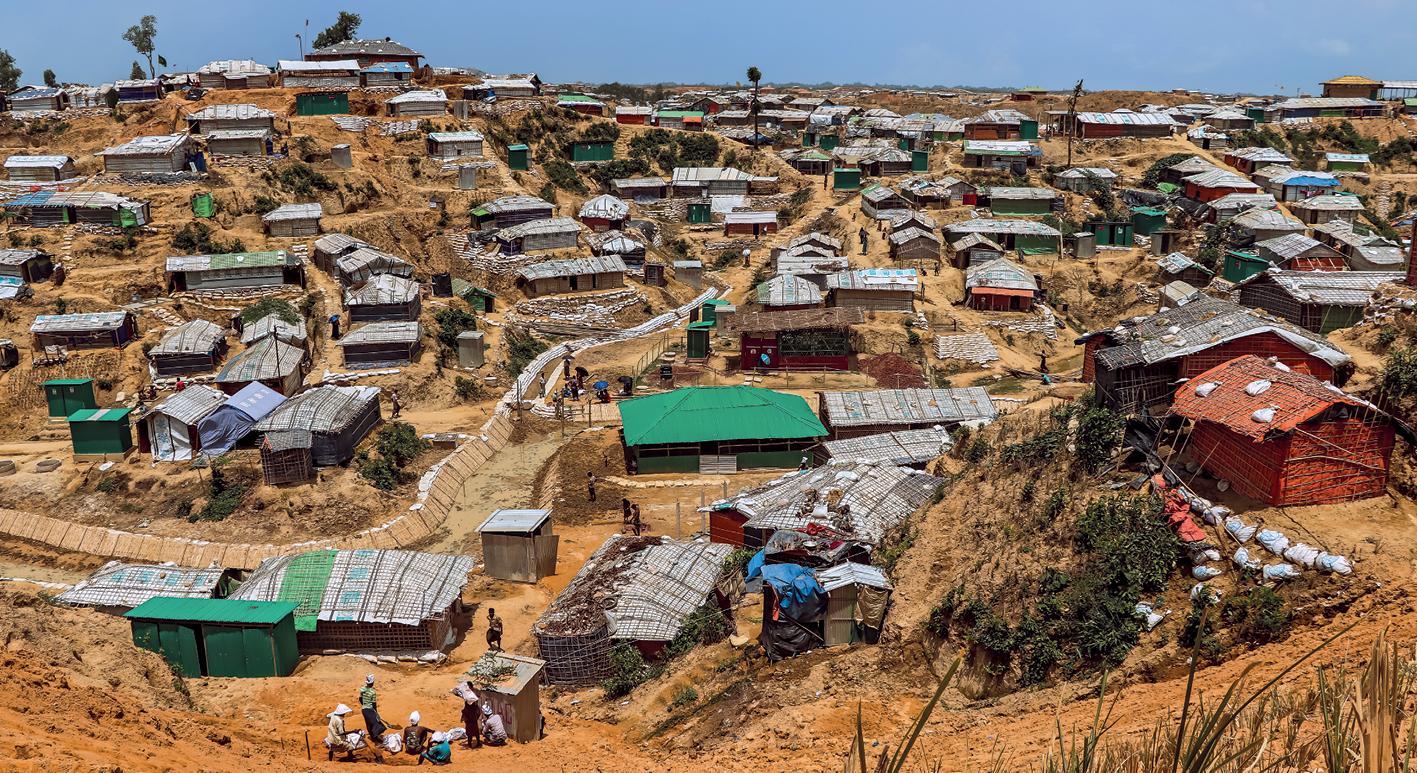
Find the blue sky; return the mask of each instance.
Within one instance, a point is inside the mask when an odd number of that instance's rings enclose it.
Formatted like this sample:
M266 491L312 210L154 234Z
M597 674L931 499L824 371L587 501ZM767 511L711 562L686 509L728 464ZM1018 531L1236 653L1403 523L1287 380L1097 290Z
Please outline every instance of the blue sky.
M15 55L25 83L40 82L43 69L53 68L61 81L97 83L127 76L136 54L120 35L144 13L158 16L157 52L167 57L170 70L191 70L214 59L252 58L271 65L281 58L300 58L296 37L309 19L309 39L333 22L340 9L363 15L362 37L390 37L423 53L434 66L470 66L494 73L536 71L545 81L727 83L742 80L747 65L759 66L767 81L1069 87L1081 76L1090 90L1192 88L1219 92L1294 93L1297 88L1317 94L1318 82L1347 73L1380 79L1417 79L1417 63L1411 55L1411 30L1417 26L1417 3L1400 0L1348 0L1340 4L1306 0L1193 0L1189 3L1098 0L1083 3L1047 2L824 2L812 3L643 1L441 4L361 1L252 4L154 0L120 4L82 0L55 5L4 0L5 26L15 31L62 27L63 35L0 34L0 47Z

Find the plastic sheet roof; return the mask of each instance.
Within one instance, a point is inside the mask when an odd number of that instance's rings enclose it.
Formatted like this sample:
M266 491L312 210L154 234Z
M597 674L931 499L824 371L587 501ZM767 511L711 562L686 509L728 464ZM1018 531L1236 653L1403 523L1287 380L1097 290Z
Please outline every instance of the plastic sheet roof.
M0 250L0 265L7 265L14 266L21 265L30 261L42 258L51 258L50 254L42 250L36 249L21 249L5 248Z
M861 462L885 462L895 464L907 464L931 461L949 450L954 443L947 430L925 429L890 432L832 441L823 441L822 445L832 459Z
M528 280L532 280L564 276L624 272L629 270L619 254L607 254L600 256L594 256L570 259L548 261L519 269L519 275ZM501 234L507 234L506 229Z
M364 623L417 625L424 620L444 612L459 596L475 563L473 556L432 554L393 550L333 550L333 560L323 592L318 598L307 596L298 600L297 616L312 616L321 621L347 621ZM292 562L305 553L270 558L262 562L231 598L256 601L296 601L289 592L282 593L282 586Z
M312 50L311 55L379 55L417 57L422 58L421 54L406 46L394 41L382 39L360 39L345 41L321 48Z
M808 309L731 314L720 318L726 331L736 333L776 332L790 330L827 329L840 329L865 322L865 313L861 307L833 307L822 309Z
M193 255L170 257L166 258L166 271L171 272L193 272L274 266L298 265L299 261L293 254L282 251L206 255Z
M1057 193L1051 189L1047 188L1017 187L987 187L980 190L981 194L985 194L992 198L998 198L1008 200L1051 200L1058 197Z
M1007 234L1052 237L1059 237L1060 233L1055 229L1038 222L1026 220L975 219L945 226L945 231L949 233L956 233Z
M274 338L264 338L251 345L241 352L228 360L217 376L217 382L241 382L268 379L284 378L298 369L305 356L304 350L283 343Z
M1336 194L1325 194L1289 204L1292 208L1304 210L1333 211L1361 211L1363 207L1361 200L1355 196Z
M150 355L168 355L194 353L206 354L212 351L226 336L226 329L209 321L198 319L183 324L172 329L165 334L158 344L149 351Z
M629 205L615 196L604 194L585 201L579 212L579 218L585 218L622 219L629 214Z
M392 305L408 303L419 297L420 285L416 282L406 278L390 274L381 274L346 289L345 306Z
M852 562L847 562L815 571L817 580L826 593L848 585L864 585L881 589L889 589L893 587L882 570L874 566Z
M164 414L186 425L195 425L227 401L227 395L219 390L209 386L198 384L189 386L166 399L152 408L150 414Z
M136 607L153 597L188 598L212 598L225 568L215 567L202 569L178 566L173 564L143 565L113 561L104 565L69 590L55 597L58 603L86 606L113 606Z
M1301 233L1306 230L1306 226L1301 222L1291 219L1278 209L1251 209L1234 217L1232 222L1237 225L1252 229L1263 229L1267 230L1286 229Z
M111 330L121 327L130 316L130 312L124 311L78 314L54 315L39 315L29 328L30 332L51 332L56 333L67 332Z
M289 204L283 205L263 216L263 221L267 222L302 219L317 219L323 216L322 206L318 203L308 203L306 204Z
M158 136L144 136L135 138L127 142L111 148L106 149L95 154L99 156L149 155L165 155L170 154L184 144L190 141L190 137L186 134L171 134Z
M65 165L75 160L68 155L36 155L32 156L20 155L12 155L5 160L4 167L12 169L17 168L61 168Z
M578 233L586 229L572 217L554 217L535 220L502 229L498 232L497 238L502 241L507 241L532 235L547 234L558 234L572 232Z
M285 401L257 424L254 429L259 432L267 432L303 429L319 434L337 433L346 428L369 402L377 400L380 389L376 387L338 387L326 385L300 394Z
M1217 366L1198 375L1176 390L1172 411L1188 418L1213 422L1254 440L1259 441L1290 432L1336 405L1344 405L1372 411L1379 416L1387 417L1369 403L1348 395L1337 387L1306 374L1291 370L1280 370L1254 355L1246 355ZM1275 417L1269 422L1254 421L1254 413L1265 408L1275 408ZM1270 381L1270 387L1257 395L1250 395L1246 388L1258 381ZM1212 383L1217 385L1202 397L1197 390Z
M796 237L787 244L789 249L803 245L814 241L826 246L830 247L835 250L839 250L843 247L841 240L819 232L813 232Z
M197 121L217 119L234 120L249 120L271 118L276 118L276 113L263 109L253 104L218 104L209 106L195 113L184 117L188 121Z
M1110 112L1106 113L1088 112L1080 112L1075 115L1080 123L1119 125L1142 125L1165 126L1177 125L1177 122L1166 113L1138 113L1130 112L1126 113Z
M1271 280L1298 301L1323 305L1350 306L1364 306L1378 287L1383 284L1404 281L1405 272L1375 271L1284 271L1271 269L1246 279L1246 283L1259 281L1260 276Z
M448 98L443 90L439 89L410 91L383 101L387 104L426 103L439 102L446 102Z
M1287 259L1297 257L1315 248L1319 248L1325 257L1340 257L1341 253L1316 240L1310 238L1300 233L1290 233L1282 236L1258 242L1255 246L1264 248L1282 258Z
M822 302L822 294L820 288L812 282L793 275L780 274L757 286L756 293L759 304L766 306L776 306L806 304L815 305Z
M1213 275L1212 271L1197 263L1189 257L1179 252L1174 252L1157 260L1157 264L1162 271L1168 273L1178 273L1194 267L1209 275Z
M966 289L981 288L995 288L1034 291L1038 290L1037 282L1031 272L1006 258L1000 257L982 264L970 267L966 273L965 285Z
M893 269L872 268L834 273L827 276L826 280L828 289L845 289L916 292L920 287L918 274L915 269ZM906 233L917 230L917 235L934 237L917 229L908 229ZM896 234L892 234L893 241Z
M410 343L418 341L422 336L423 330L417 321L384 321L367 324L351 332L335 344L340 347L382 343Z
M241 335L241 343L248 345L259 339L274 335L278 339L287 343L304 342L308 337L305 320L301 317L297 321L297 325L290 325L274 314L266 316L255 322L244 326Z

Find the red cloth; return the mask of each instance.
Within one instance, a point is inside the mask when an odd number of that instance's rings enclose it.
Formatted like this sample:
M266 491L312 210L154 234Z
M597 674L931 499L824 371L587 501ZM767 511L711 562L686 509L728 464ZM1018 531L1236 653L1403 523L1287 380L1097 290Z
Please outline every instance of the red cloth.
M1189 504L1183 495L1177 490L1173 490L1168 494L1163 507L1163 514L1168 525L1172 527L1184 542L1192 542L1203 541L1207 539L1205 532L1191 519Z

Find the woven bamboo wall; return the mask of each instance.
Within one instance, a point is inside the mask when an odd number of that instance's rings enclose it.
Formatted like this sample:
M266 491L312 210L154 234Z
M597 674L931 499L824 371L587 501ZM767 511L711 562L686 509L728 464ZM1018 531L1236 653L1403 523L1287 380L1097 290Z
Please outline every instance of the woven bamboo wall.
M208 543L198 543L189 539L127 533L100 527L85 526L21 511L0 509L0 533L69 551L147 563L172 562L181 566L206 566L214 562L221 567L253 570L262 560L286 554L319 550L373 549L400 549L429 535L442 526L463 483L507 443L513 427L509 419L499 414L487 422L478 432L488 438L475 437L455 450L445 461L420 509L410 510L383 525L356 534L290 546Z

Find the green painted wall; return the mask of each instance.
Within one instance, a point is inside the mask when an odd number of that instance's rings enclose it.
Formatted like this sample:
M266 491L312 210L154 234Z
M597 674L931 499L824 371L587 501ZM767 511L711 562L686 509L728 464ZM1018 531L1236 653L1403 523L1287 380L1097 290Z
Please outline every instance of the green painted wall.
M1327 165L1329 171L1363 171L1363 165L1357 162L1329 162Z
M839 137L835 135L822 135L820 138L820 145L823 150L830 150L836 148L840 143Z
M1354 307L1327 306L1323 310L1322 321L1319 333L1324 336L1333 331L1350 327L1361 321L1363 317L1363 307Z
M233 626L203 625L202 630L206 651L207 676L216 677L247 677L246 656L242 628Z
M53 418L65 418L80 410L97 408L92 379L66 379L47 382L43 385L48 406L48 415Z
M82 422L70 422L69 426L75 454L103 454L110 453L121 454L133 445L130 424L125 420L114 422L98 421Z
M837 190L854 190L860 188L860 178L861 174L859 169L835 169L833 172L833 188Z
M684 456L637 458L637 471L641 474L677 473L697 473L699 469L699 456Z
M312 116L349 114L348 98L347 94L300 94L296 96L297 102L297 115L302 116Z
M712 218L711 205L706 203L688 204L688 223L708 223L712 222Z
M1237 283L1263 271L1268 267L1268 263L1257 258L1251 259L1242 258L1232 254L1226 254L1223 272L1223 278L1232 283Z
M512 146L508 148L508 165L511 170L524 171L528 170L528 149L524 146Z
M1020 121L1020 139L1025 140L1034 140L1038 139L1038 126L1037 121L1029 120Z
M577 142L570 145L571 161L606 161L613 160L615 147L613 142Z
M799 465L802 456L811 456L811 454L801 451L783 451L781 452L745 452L737 455L739 469L768 468L796 469Z
M708 356L709 329L689 329L687 333L688 357L693 358L703 358Z
M912 171L919 173L928 172L929 150L914 150L912 153Z

